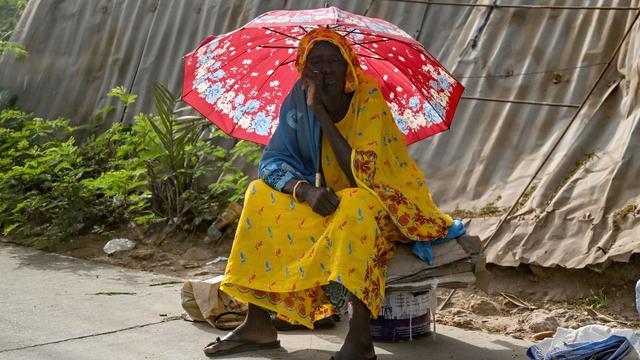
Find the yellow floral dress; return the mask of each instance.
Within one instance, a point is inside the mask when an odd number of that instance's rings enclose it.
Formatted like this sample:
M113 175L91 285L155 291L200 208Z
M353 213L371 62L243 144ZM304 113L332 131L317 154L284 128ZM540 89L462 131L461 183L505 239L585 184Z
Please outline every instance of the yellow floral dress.
M252 303L272 311L291 322L313 328L313 322L333 314L334 309L323 288L331 282L340 284L366 304L375 318L379 312L385 288L385 272L387 263L393 255L394 240L432 240L444 237L453 220L434 205L424 181L424 176L407 152L403 136L398 129L374 79L363 73L358 73L358 86L355 91L347 115L336 126L352 148L351 163L357 187L351 189L327 140L322 141L322 165L326 183L341 200L335 213L326 217L314 213L307 203L298 203L289 195L275 190L261 180L254 181L248 186L243 210L226 270L221 290L243 302Z

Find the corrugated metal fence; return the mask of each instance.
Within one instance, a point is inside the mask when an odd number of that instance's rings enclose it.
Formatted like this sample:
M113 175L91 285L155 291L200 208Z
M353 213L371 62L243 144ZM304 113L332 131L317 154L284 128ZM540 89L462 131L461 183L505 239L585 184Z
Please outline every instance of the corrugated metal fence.
M473 212L468 228L484 237L490 262L510 266L525 263L576 268L626 260L640 249L640 170L639 149L640 87L639 80L640 36L637 20L639 0L595 1L497 1L358 0L329 2L351 12L388 19L413 35L462 81L467 88L451 131L412 145L410 151L425 172L433 195L443 209ZM326 1L223 0L31 0L13 38L26 45L31 55L25 59L2 58L0 62L0 87L19 95L19 106L47 117L61 115L83 124L100 106L116 103L104 94L119 84L141 96L129 109L119 109L110 120L131 122L134 113L152 110L151 82L158 81L177 91L181 86L182 70L181 57L208 36L233 30L266 10L322 7Z

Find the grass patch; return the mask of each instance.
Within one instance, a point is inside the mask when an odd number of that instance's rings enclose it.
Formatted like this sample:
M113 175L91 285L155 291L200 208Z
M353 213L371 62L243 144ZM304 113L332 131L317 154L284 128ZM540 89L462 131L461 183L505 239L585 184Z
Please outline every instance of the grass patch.
M630 214L634 214L639 213L640 215L640 209L637 204L632 203L628 203L623 207L615 211L612 216L612 226L614 231L620 230L620 224L625 217Z
M587 163L597 155L593 150L588 153L581 159L576 162L574 167L560 183L546 201L544 208L546 208L550 205L553 200L561 190L577 173L581 169L586 166Z
M531 197L537 188L538 187L538 183L532 183L525 191L516 205L513 211L514 214L524 207Z
M608 300L606 294L604 293L604 289L600 289L597 293L592 293L592 295L581 299L580 304L588 308L596 310L602 310L608 308Z
M457 207L452 211L449 214L451 217L459 219L470 218L479 218L496 217L504 215L508 211L508 207L502 207L498 206L498 202L503 198L499 194L495 199L479 209L473 208L471 210L467 209L462 209Z

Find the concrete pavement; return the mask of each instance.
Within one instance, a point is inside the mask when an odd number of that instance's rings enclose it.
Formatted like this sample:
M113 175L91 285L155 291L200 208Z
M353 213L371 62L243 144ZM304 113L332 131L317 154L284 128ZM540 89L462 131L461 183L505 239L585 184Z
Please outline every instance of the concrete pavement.
M180 284L160 284L178 280L159 275L63 256L0 243L0 360L13 359L206 359L201 350L204 344L225 333L207 325L180 321ZM375 343L378 359L476 359L497 360L526 359L525 352L530 343L506 337L462 330L445 326L438 326L437 338L429 337L402 343ZM287 332L279 334L282 345L282 349L230 356L225 359L328 359L340 346L346 330L346 322L342 321L335 329Z

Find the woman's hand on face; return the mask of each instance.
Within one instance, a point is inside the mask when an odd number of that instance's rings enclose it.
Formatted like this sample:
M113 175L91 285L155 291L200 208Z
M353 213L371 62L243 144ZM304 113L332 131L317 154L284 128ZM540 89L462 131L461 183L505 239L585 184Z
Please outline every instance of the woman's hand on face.
M306 185L300 189L301 196L311 207L313 211L322 216L327 216L335 212L341 200L332 192L324 188Z
M317 116L321 111L326 111L324 107L323 100L322 90L323 84L323 74L319 71L314 71L310 69L306 69L303 73L303 84L302 82L303 89L307 91L307 104Z

